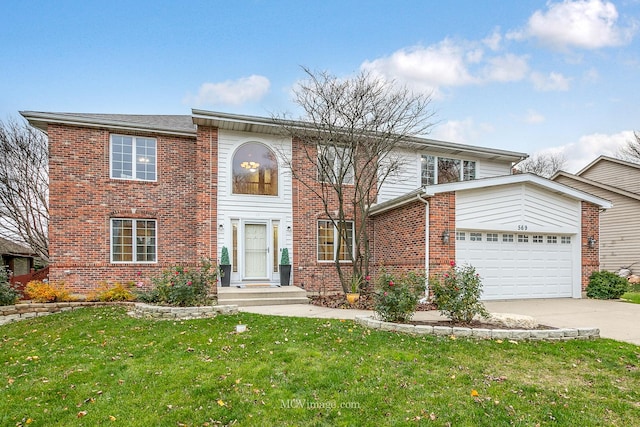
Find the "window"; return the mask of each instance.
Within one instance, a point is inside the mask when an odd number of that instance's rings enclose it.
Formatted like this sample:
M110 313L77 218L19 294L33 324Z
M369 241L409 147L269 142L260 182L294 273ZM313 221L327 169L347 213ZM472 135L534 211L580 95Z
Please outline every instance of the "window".
M502 241L505 242L513 242L514 240L514 235L512 234L503 234L502 237Z
M518 235L518 242L521 243L528 243L529 239L529 236L527 235Z
M472 161L439 157L424 154L421 158L421 181L423 186L453 182L464 181L476 179L476 162Z
M334 227L331 221L321 219L318 223L317 236L318 234L318 261L335 261L336 251L340 261L346 261L350 260L349 252L353 252L353 240L354 236L353 229L353 222L348 221L340 223L338 227ZM337 250L336 245L338 238L338 233L342 233L342 238L339 250Z
M544 240L543 236L539 235L535 235L532 237L533 243L543 243L544 241Z
M320 146L318 148L318 180L324 182L350 184L354 184L354 171L349 150L333 146Z
M110 152L110 162L111 166L110 176L114 179L123 179L147 181L156 181L156 139L150 138L137 137L117 135L111 135Z
M550 244L557 244L558 240L557 241L557 236L547 236L547 243Z
M274 221L272 226L273 254L273 261L272 259L273 267L273 272L276 273L279 271L280 252L279 243L279 222Z
M232 265L232 272L237 273L238 271L238 262L237 264L238 256L238 223L236 219L232 223L232 257L231 261Z
M498 234L496 233L487 233L486 238L487 242L497 242L498 240Z
M238 148L234 154L232 168L233 177L232 186L232 193L237 194L260 195L274 196L278 196L278 164L277 159L273 151L263 144L255 142L250 142L244 144Z
M571 237L569 236L561 236L561 244L571 244Z
M482 233L472 233L474 232L470 233L470 241L482 241Z
M149 263L157 261L156 228L156 221L147 219L111 219L111 261L115 263Z
M456 232L456 240L463 241L467 240L466 239L466 233L464 232Z

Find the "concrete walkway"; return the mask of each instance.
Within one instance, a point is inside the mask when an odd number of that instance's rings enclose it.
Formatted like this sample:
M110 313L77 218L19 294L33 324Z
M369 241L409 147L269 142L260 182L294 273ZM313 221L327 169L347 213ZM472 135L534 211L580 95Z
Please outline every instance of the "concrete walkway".
M541 324L562 328L595 327L599 328L601 337L614 339L640 345L640 304L634 304L617 301L606 301L586 299L538 299L534 300L491 301L484 302L486 307L490 312L520 314L534 317ZM260 306L250 307L240 307L239 311L261 314L284 316L344 319L353 319L358 315L372 315L373 312L364 310L334 309L304 304ZM443 320L438 311L416 312L414 320Z

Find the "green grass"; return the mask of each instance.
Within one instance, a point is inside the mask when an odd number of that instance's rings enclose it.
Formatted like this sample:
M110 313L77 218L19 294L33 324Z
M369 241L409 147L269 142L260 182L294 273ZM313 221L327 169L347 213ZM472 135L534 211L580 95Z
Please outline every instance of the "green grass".
M635 303L636 304L640 304L640 292L627 292L621 296L621 299L627 302Z
M151 321L129 318L123 308L83 309L0 326L0 392L0 425L65 426L73 425L174 426L230 425L357 426L403 425L465 426L536 425L640 425L640 349L636 346L609 340L555 342L505 342L413 336L368 330L348 321L260 316L245 313L211 319L179 322ZM238 334L234 332L236 323L247 324L248 331Z

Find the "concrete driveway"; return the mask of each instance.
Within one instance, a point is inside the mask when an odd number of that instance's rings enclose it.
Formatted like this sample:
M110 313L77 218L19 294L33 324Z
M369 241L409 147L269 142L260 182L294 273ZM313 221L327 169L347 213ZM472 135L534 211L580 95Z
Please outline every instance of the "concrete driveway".
M501 301L488 301L484 302L487 309L491 312L520 314L532 316L541 324L556 327L599 327L601 337L614 339L640 345L640 304L634 304L617 301L608 301L585 299L564 299L540 299ZM272 315L321 318L352 319L357 315L372 315L371 311L356 310L334 309L305 304L295 304L291 305L280 305L245 307L239 307L240 311ZM442 319L436 310L426 312L417 312L414 317L417 320L435 320Z

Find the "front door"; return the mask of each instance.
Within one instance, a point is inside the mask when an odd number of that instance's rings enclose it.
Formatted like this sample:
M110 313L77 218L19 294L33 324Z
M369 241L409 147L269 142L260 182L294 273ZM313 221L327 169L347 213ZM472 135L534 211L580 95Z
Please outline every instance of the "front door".
M268 275L268 255L267 232L267 224L244 224L244 273L245 279L267 279Z

